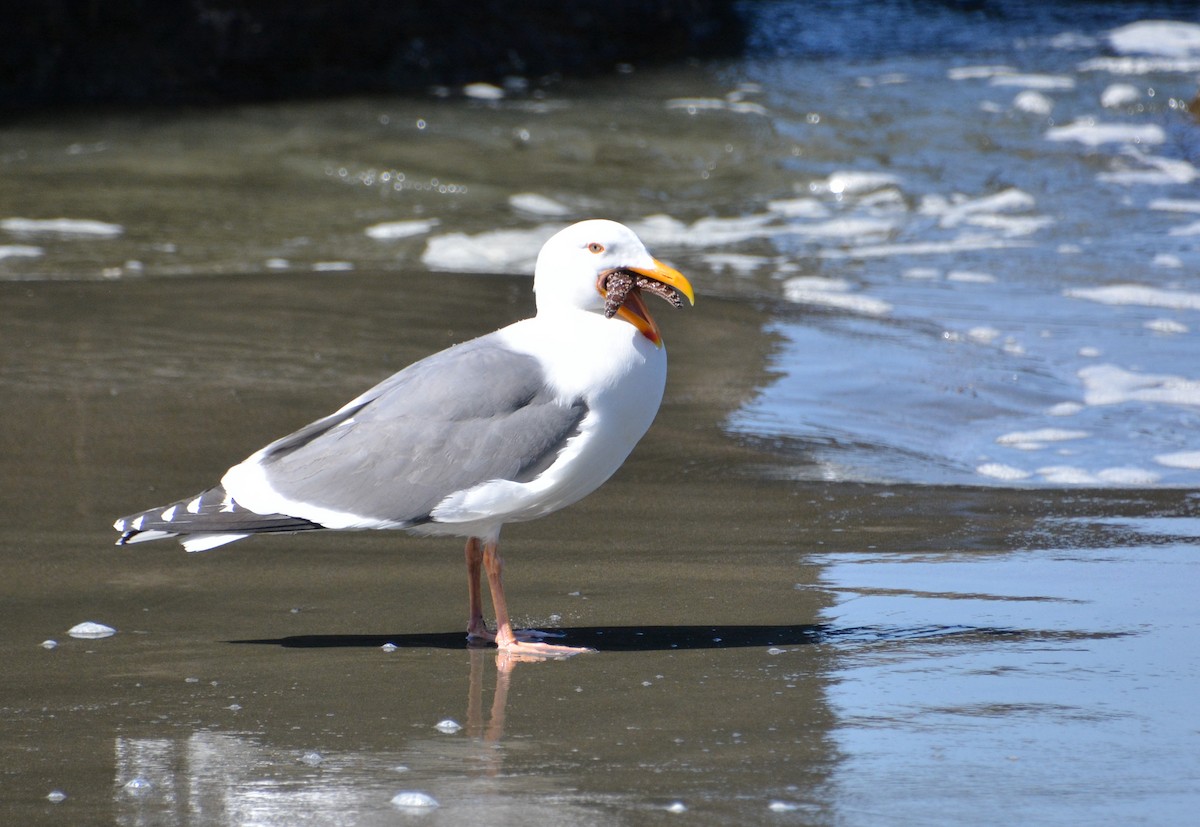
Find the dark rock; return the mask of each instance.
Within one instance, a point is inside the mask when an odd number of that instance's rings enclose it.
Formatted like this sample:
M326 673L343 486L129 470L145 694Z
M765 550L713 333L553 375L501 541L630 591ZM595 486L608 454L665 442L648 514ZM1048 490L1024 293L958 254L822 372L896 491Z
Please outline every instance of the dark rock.
M267 0L252 3L224 0L41 0L10 7L0 28L0 108L9 109L80 103L210 103L364 93L421 93L432 85L454 86L475 81L499 82L514 74L535 81L551 75L584 75L611 72L618 63L642 64L737 53L744 41L744 28L729 0L545 0L461 2L442 0Z

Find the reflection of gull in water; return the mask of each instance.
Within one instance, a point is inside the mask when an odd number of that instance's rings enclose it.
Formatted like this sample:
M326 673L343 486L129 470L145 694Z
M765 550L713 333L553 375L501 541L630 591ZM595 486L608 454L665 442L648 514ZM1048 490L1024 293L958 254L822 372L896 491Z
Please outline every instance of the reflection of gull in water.
M394 746L373 752L331 752L323 754L267 743L263 736L199 730L184 737L116 738L116 823L164 827L199 824L286 826L302 824L374 825L395 824L398 813L391 800L401 791L424 791L438 803L436 818L456 824L609 823L607 818L556 787L552 776L504 774L502 740L512 672L522 657L472 647L464 729L455 734L431 734L412 739L399 730L382 736L379 743L394 735ZM485 715L487 665L495 653L495 689ZM405 810L411 817L419 817L419 811Z

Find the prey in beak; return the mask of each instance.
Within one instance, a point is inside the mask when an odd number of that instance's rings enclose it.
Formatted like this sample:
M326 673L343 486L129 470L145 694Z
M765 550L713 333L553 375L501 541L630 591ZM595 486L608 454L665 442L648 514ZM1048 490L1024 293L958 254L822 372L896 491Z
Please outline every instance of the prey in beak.
M597 282L597 290L605 299L605 317L610 318L617 316L632 324L657 346L661 347L661 334L642 298L643 291L656 295L677 308L682 308L684 299L694 305L694 293L688 280L679 272L655 259L652 267L630 267L610 269L600 273Z

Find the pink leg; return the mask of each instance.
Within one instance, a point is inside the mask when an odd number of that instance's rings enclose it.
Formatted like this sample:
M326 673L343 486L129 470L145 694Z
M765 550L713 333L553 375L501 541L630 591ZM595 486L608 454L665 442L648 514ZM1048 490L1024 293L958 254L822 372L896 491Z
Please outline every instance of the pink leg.
M495 633L488 629L483 616L481 589L481 575L484 552L481 542L478 538L472 537L467 540L465 551L468 579L469 607L469 619L467 635L469 641L482 641L491 642L495 640Z
M497 647L508 654L527 655L538 657L564 657L580 653L594 651L588 648L572 647L520 640L513 631L505 597L502 579L503 561L499 553L498 541L490 540L483 544L483 566L487 573L497 624L495 639Z

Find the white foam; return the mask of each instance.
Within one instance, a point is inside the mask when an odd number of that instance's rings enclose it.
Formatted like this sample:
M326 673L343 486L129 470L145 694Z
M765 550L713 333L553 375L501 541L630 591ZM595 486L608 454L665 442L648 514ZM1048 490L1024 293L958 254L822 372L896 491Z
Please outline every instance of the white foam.
M1122 108L1135 103L1141 99L1142 94L1138 87L1128 83L1114 83L1106 87L1100 95L1100 105L1106 108Z
M885 301L849 292L852 286L844 280L819 277L796 277L783 282L783 290L785 298L796 303L814 305L846 310L856 313L873 316L884 316L891 312L893 306Z
M1171 236L1191 236L1200 235L1200 220L1188 224L1172 227L1168 233Z
M789 226L787 233L815 239L848 239L867 240L873 236L887 238L898 228L897 223L889 219L846 216L810 224L798 224Z
M978 326L968 330L967 335L969 339L980 344L991 344L1002 335L1000 331L994 328L985 326Z
M1015 68L1005 65L976 65L950 68L947 73L947 77L952 80L985 79L1000 75L1010 75L1016 72Z
M1110 364L1083 367L1077 374L1085 386L1084 401L1090 405L1110 405L1133 401L1188 406L1200 406L1200 381L1177 376L1135 373Z
M1126 306L1131 305L1164 308L1178 310L1200 310L1200 293L1168 290L1136 284L1121 284L1094 288L1078 288L1065 290L1064 295L1070 298L1078 298L1109 305Z
M1046 412L1048 415L1062 417L1075 415L1082 411L1085 407L1081 404L1076 402L1060 402L1048 408Z
M925 196L919 208L919 213L939 217L939 222L942 227L953 227L965 222L968 218L1002 213L1027 211L1033 209L1036 203L1033 196L1017 188L1009 188L998 192L976 198L957 196L951 199L938 195Z
M1161 211L1189 213L1200 213L1200 199L1177 199L1159 198L1151 201L1148 205L1149 209Z
M856 195L870 192L900 183L900 179L895 175L881 172L845 170L835 172L826 179L809 186L815 192L825 191L838 195Z
M702 256L702 260L710 266L715 272L732 271L739 275L748 275L767 265L772 260L766 257L745 254L729 253L713 253Z
M1099 123L1090 118L1084 118L1063 126L1050 127L1043 136L1048 140L1061 142L1072 141L1093 147L1114 143L1130 144L1155 145L1163 143L1166 138L1164 130L1156 124Z
M735 94L726 99L710 98L681 98L669 99L666 103L667 109L679 109L693 115L703 111L728 111L741 114L768 115L768 110L760 104L738 99Z
M1090 59L1079 64L1077 68L1082 72L1101 71L1116 75L1142 75L1158 73L1189 73L1200 72L1200 58L1195 57L1179 58L1122 56L1124 57L1102 57Z
M972 226L999 231L1008 237L1017 237L1031 235L1054 224L1056 219L1046 216L1018 216L987 214L979 214L966 217L963 222Z
M964 252L995 249L1005 249L1024 246L1024 243L1008 240L990 235L969 233L948 241L938 241L863 245L845 249L822 249L816 254L822 259L847 259L901 256L928 255L944 255Z
M1200 25L1190 22L1162 20L1142 20L1120 27L1108 33L1108 40L1114 51L1122 55L1147 55L1170 58L1200 57Z
M1051 99L1035 90L1025 90L1014 97L1013 104L1013 109L1035 115L1048 115L1052 112L1054 104Z
M663 213L646 217L631 227L648 246L678 246L701 247L732 243L760 237L767 237L778 232L767 227L771 217L767 215L728 219L711 218L701 219L691 226ZM704 233L706 228L714 232L711 237Z
M1154 457L1155 461L1161 465L1168 467L1195 470L1200 470L1200 451L1182 451L1173 453L1161 454Z
M505 92L502 88L489 83L481 82L477 82L464 85L462 91L466 97L478 100L491 101L499 100L505 97Z
M929 267L912 267L903 271L902 277L906 279L919 280L936 280L940 278L942 272L937 269Z
M792 199L775 200L768 202L767 207L770 211L778 214L786 218L798 218L821 219L826 218L830 215L830 211L825 205L815 198L796 198Z
M1144 325L1145 328L1159 334L1166 335L1174 335L1186 333L1190 330L1186 325L1171 319L1160 318L1148 321Z
M85 621L74 626L66 633L73 638L82 639L100 639L110 637L118 632L115 628L93 621Z
M539 251L545 242L562 227L557 224L548 224L524 230L496 230L474 235L451 233L430 238L422 255L422 261L430 270L457 272L478 272L531 273Z
M1056 443L1086 438L1090 436L1089 432L1085 431L1054 428L1043 428L1030 431L1009 432L994 439L997 444L1009 446L1024 450L1038 450L1050 443Z
M1075 88L1075 81L1073 77L1062 75L1032 74L1019 74L997 73L990 78L989 85L1000 87L1016 87L1031 90L1053 91L1058 90L1071 90Z
M1180 268L1184 265L1182 259L1177 255L1166 253L1160 253L1155 255L1151 262L1153 266L1165 268Z
M964 283L987 284L996 283L996 278L989 274L971 271L955 270L947 273L946 277L947 281Z
M572 211L569 207L547 196L532 192L528 193L519 193L509 196L508 203L515 210L533 215L545 217L560 217L570 215Z
M315 262L312 266L313 272L345 272L354 270L355 266L352 262L344 261L323 261Z
M30 258L39 257L44 254L44 249L40 247L29 245L0 245L0 261L9 258Z
M1010 466L998 463L984 463L976 468L976 472L983 476L1006 481L1017 481L1027 479L1032 475L1029 472Z
M1153 485L1161 480L1161 475L1149 470L1131 467L1115 467L1100 470L1096 475L1099 482L1110 484L1128 486L1136 486Z
M413 220L396 221L380 223L367 228L364 232L368 237L379 240L393 240L415 236L428 233L440 223L437 219L419 219Z
M15 217L0 221L0 228L15 234L34 235L81 236L96 238L114 238L124 234L124 226L95 220L62 218L52 219L31 219Z
M1113 159L1114 166L1121 167L1112 171L1099 173L1096 179L1102 182L1123 185L1145 185L1166 186L1190 183L1200 177L1200 172L1190 161L1147 154L1128 148L1118 157Z
M391 804L398 808L408 810L430 810L438 807L439 803L429 794L419 791L400 791L391 798Z
M1053 48L1064 50L1094 50L1098 44L1096 38L1079 32L1067 31L1051 37L1048 44Z
M1071 485L1092 484L1097 483L1097 478L1085 469L1072 466L1045 466L1037 469L1037 474L1050 483Z

